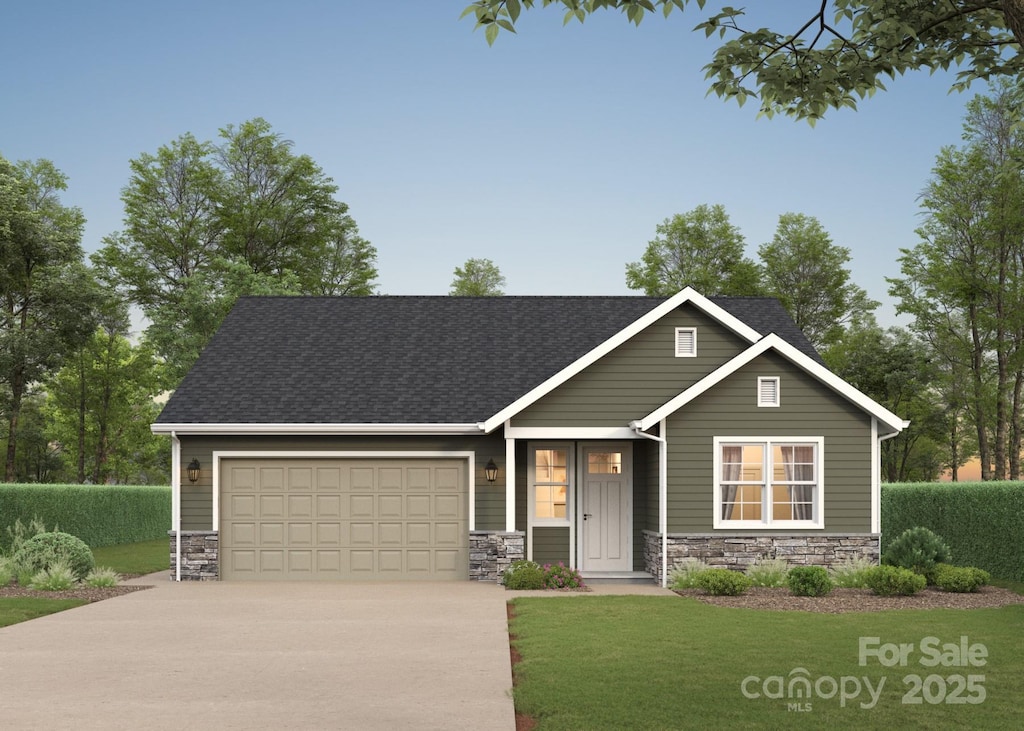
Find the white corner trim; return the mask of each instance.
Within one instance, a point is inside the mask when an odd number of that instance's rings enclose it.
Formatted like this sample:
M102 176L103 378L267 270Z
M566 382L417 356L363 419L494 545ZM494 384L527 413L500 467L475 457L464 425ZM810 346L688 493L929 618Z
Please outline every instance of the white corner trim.
M871 419L871 473L871 533L880 533L880 473L881 469L880 460L881 443L878 434L878 423L876 418Z
M263 423L185 423L171 424L153 423L150 431L155 434L168 434L173 433L195 435L348 435L477 435L481 433L483 425L479 423L465 424L377 424Z
M725 379L769 350L774 350L798 367L860 408L894 431L899 432L909 424L787 342L774 333L768 335L639 421L640 427L645 431Z
M488 434L513 416L538 400L649 326L685 303L689 303L751 343L756 342L762 335L688 286L653 309L509 405L486 420L482 429Z

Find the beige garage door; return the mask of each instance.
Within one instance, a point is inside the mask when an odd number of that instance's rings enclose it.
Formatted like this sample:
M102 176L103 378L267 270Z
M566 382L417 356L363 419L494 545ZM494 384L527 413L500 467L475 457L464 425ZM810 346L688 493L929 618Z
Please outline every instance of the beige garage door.
M437 579L468 579L468 501L464 460L437 459L266 459L225 459L221 461L221 578L234 580Z

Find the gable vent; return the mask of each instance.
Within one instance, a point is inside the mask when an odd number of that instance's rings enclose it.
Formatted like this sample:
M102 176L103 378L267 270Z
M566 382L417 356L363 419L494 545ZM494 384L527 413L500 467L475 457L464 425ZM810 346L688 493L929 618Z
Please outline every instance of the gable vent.
M697 355L696 332L696 328L690 327L686 328L675 328L675 357L694 357Z
M759 377L757 389L758 397L758 401L757 405L760 407L776 407L780 405L779 377Z

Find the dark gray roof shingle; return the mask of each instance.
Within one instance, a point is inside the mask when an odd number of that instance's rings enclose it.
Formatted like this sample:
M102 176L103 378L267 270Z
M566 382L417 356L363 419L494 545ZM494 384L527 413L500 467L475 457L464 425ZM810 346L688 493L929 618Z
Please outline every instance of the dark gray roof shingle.
M245 423L369 424L472 423L485 420L658 305L665 299L629 296L463 298L440 296L386 296L353 298L241 297L158 418L157 423L206 424ZM772 298L710 298L714 302L763 335L774 332L813 358L820 359L780 304Z

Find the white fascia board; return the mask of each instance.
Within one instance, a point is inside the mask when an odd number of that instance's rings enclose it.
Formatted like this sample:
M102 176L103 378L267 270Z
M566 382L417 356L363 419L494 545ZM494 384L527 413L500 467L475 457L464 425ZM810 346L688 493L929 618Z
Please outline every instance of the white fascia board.
M632 323L488 419L484 424L484 432L489 433L526 408L649 326L684 304L689 303L751 343L757 342L761 338L761 334L690 287L687 287Z
M239 423L208 424L198 423L169 424L156 423L150 426L153 434L168 434L172 432L190 435L404 435L477 435L482 434L482 423L465 424L307 424L287 423L273 424Z
M901 431L908 423L867 396L777 335L773 333L768 335L663 405L640 421L640 428L646 430L725 379L767 351L774 350L791 362L896 432Z
M518 439L581 440L602 439L635 440L639 438L633 429L629 427L514 427L506 426L504 434L506 438Z

